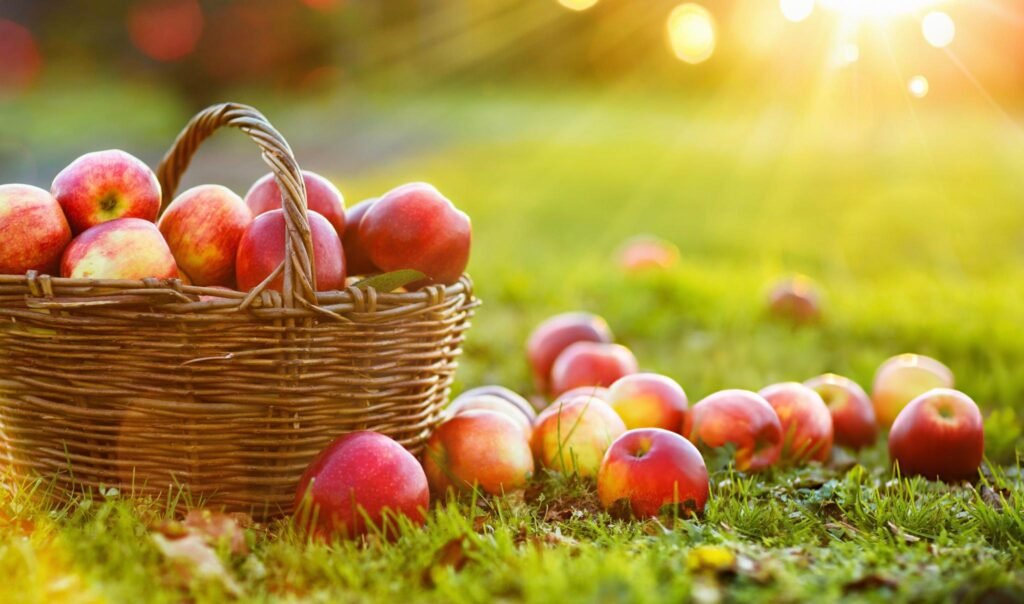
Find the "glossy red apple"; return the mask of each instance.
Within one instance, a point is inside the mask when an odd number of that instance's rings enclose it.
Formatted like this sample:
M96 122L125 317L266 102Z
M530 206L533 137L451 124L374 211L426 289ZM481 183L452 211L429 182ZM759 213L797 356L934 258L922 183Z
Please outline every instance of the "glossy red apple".
M379 198L371 198L360 202L348 209L347 216L347 224L342 237L342 241L346 259L346 264L348 271L351 275L368 275L380 272L370 259L365 242L361 239L359 229L363 216Z
M283 210L272 210L256 217L245 231L239 243L236 259L236 273L237 287L242 291L249 291L269 276L285 258L285 233L286 225ZM333 291L344 287L346 275L345 262L340 239L333 227L325 218L314 211L308 211L307 215L313 243L313 259L318 291ZM268 285L269 289L281 291L283 286L283 271Z
M632 352L627 348L617 344L588 342L577 342L564 350L556 360L552 368L551 377L552 391L557 395L578 387L593 386L609 386L624 376L638 372L638 363Z
M766 387L758 393L772 406L779 418L783 436L782 461L793 464L802 464L812 460L822 462L827 461L830 456L834 437L831 414L821 397L813 390L802 384L794 382L785 382Z
M620 249L618 255L619 266L628 273L637 273L656 270L668 270L677 264L679 260L679 250L674 244L652 236L638 236L627 241Z
M569 400L556 402L540 413L534 428L531 444L535 459L544 467L564 473L576 473L584 477L596 477L605 452L614 440L627 430L621 419L607 404L595 398L584 396Z
M597 478L598 495L603 507L608 509L620 502L626 502L635 517L655 517L666 506L679 506L696 513L703 512L709 493L708 473L703 459L696 447L677 433L655 428L629 430L614 442L605 454Z
M901 410L914 398L933 388L951 388L955 385L952 371L939 361L923 355L911 354L901 354L887 360L880 366L875 375L872 390L872 400L878 422L884 426L890 426Z
M108 150L83 154L60 172L52 183L51 192L62 207L73 232L79 234L96 225L120 218L137 218L152 222L156 220L161 204L161 188L156 176L148 166L140 160L122 150Z
M450 405L454 406L459 403L462 399L485 395L495 396L505 400L521 412L532 425L537 415L536 411L529 401L517 393L505 387L498 385L486 385L467 390L454 399Z
M453 284L461 277L468 263L471 243L471 223L469 217L458 209L433 186L423 183L411 183L392 190L373 203L363 216L359 228L359 235L374 266L385 272L407 269L418 270L427 276L426 283L412 284L412 288L430 283Z
M489 394L476 394L469 396L462 396L452 401L445 410L448 416L454 416L469 411L486 410L503 415L518 426L523 436L528 440L532 433L532 420L525 415L520 409L505 399Z
M535 386L540 393L545 394L550 393L550 378L553 365L558 356L571 344L584 341L609 343L613 341L613 335L606 321L597 315L584 312L571 312L554 316L541 323L531 334L527 342L527 357L530 364Z
M329 221L339 235L345 232L346 224L346 215L343 196L331 181L320 175L303 169L302 174L305 185L307 198L307 209L318 213ZM245 203L252 212L254 217L272 210L282 209L282 198L280 188L273 174L269 173L255 182L245 196Z
M771 405L756 393L744 390L724 390L710 395L693 406L686 415L683 434L699 448L714 449L728 445L735 447L734 464L739 471L756 472L766 469L778 461L782 449L783 435L780 420Z
M295 498L295 517L300 529L319 537L338 537L353 538L366 534L372 526L381 529L388 536L393 536L395 516L406 516L415 524L423 524L429 503L429 486L424 470L414 456L393 440L379 433L362 431L347 434L334 441L314 459L300 479Z
M496 495L522 488L533 474L534 462L528 438L522 432L521 427L504 414L486 410L464 410L442 423L429 438L423 458L425 471L431 488L440 494L452 487L463 491L477 486L487 493Z
M179 275L173 254L157 228L152 222L136 218L123 218L99 224L90 228L73 239L64 252L61 263L61 276L74 278L113 279L175 278Z
M659 428L675 432L681 429L688 406L688 399L682 387L676 382L667 376L651 373L638 373L621 377L609 387L607 402L620 416L629 430L641 428Z
M855 382L845 377L834 374L825 374L806 381L805 385L818 393L828 407L832 417L835 443L855 449L866 447L874 443L877 437L878 428L874 410L870 399L864 390Z
M0 257L0 274L20 275L32 270L56 275L62 253L71 239L71 231L59 204L48 191L28 185L9 184L0 186Z
M822 297L816 283L810 278L802 275L798 275L784 280L775 285L768 296L768 308L772 316L797 324L807 324L819 321L822 313Z
M972 399L959 391L943 388L936 388L917 397L900 412L893 424L889 434L889 454L904 476L921 475L931 479L940 479L946 481L969 480L977 477L984 451L984 434L982 417L978 407Z
M183 192L168 206L158 223L158 227L168 244L180 269L186 274L194 285L232 287L235 282L235 265L238 247L243 234L253 219L252 213L241 198L225 187L218 185L201 185Z

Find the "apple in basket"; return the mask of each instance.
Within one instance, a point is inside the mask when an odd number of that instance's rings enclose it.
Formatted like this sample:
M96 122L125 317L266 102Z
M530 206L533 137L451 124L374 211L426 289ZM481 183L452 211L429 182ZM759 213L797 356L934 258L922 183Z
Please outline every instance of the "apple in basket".
M286 243L284 210L277 209L264 213L256 217L245 231L239 243L236 261L236 276L238 288L242 291L251 290L269 276L284 261ZM331 291L343 288L346 276L344 256L340 239L335 229L328 220L315 211L308 211L307 215L313 244L313 259L318 291ZM269 285L269 289L281 291L283 287L283 270Z
M363 216L379 198L371 198L360 202L348 209L346 216L346 225L342 238L343 247L345 255L347 269L350 275L369 275L380 271L369 258L366 243L361 239L359 227Z
M529 336L526 345L526 355L532 371L535 386L541 394L550 394L550 380L552 367L559 356L568 346L581 341L609 343L613 341L613 335L606 321L599 316L585 312L569 312L553 316L540 323Z
M331 181L314 172L303 170L302 174L307 196L307 208L320 214L330 222L340 236L346 230L346 215L343 196ZM268 173L253 184L245 197L245 201L255 217L266 212L282 208L281 190L273 174Z
M427 478L418 460L397 442L382 434L361 430L341 436L316 456L300 479L295 498L295 518L300 530L318 538L355 538L378 529L387 537L396 537L398 516L406 517L414 524L422 526L429 503L429 490Z
M157 228L152 222L136 218L121 218L91 227L71 241L64 252L61 263L61 276L75 278L109 279L175 278L179 276L173 254Z
M56 176L50 190L62 207L73 232L78 234L96 225L116 219L128 217L138 218L152 222L156 220L161 204L161 187L155 175L145 163L122 150L108 150L88 153L76 159Z
M423 458L424 468L430 485L436 493L443 493L450 488L462 490L478 488L489 494L497 495L522 488L533 474L534 464L528 434L524 434L520 426L502 413L486 410L464 410L448 419L438 427L429 439Z
M183 192L167 207L158 224L158 228L165 238L181 270L196 286L216 286L229 287L234 284L236 255L240 239L253 218L252 212L238 196L228 189L219 185L201 185Z
M32 186L17 184L0 185L0 265L0 274L23 274L30 269L46 273L55 273L59 266L60 257L71 238L71 231L59 204L48 191Z

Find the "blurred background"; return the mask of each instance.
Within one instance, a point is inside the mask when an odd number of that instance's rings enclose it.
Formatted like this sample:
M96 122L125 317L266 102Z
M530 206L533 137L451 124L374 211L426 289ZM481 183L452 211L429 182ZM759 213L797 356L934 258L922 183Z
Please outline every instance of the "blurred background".
M1019 342L1024 316L1024 3L1019 0L435 0L132 0L96 2L5 0L0 4L0 181L47 186L61 167L86 151L120 146L155 165L191 114L208 104L229 99L256 105L287 136L302 166L331 176L351 204L407 181L430 180L474 218L472 272L484 301L460 378L467 383L498 381L527 388L526 364L507 362L535 322L553 312L581 307L603 313L647 367L678 377L694 399L723 385L755 388L780 379L802 379L825 370L848 373L866 385L880 360L903 351L931 353L950 364L981 404L1024 405L1024 343ZM794 272L810 275L825 293L825 321L816 328L795 331L763 321L763 293L775 279ZM184 183L221 182L241 194L264 171L250 143L236 133L216 137L201 150ZM623 241L644 232L663 238L678 249L678 260L666 271L634 275L612 260Z

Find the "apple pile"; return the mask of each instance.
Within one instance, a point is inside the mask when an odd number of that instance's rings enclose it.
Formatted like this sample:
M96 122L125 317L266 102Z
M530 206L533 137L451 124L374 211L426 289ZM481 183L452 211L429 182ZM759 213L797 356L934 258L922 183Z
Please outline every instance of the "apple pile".
M256 181L243 199L222 185L200 185L179 194L160 216L161 186L152 170L140 160L119 149L84 154L56 175L49 192L27 184L0 185L0 274L23 274L31 270L73 278L110 279L179 278L195 285L250 290L270 277L285 258L285 219L280 188L271 173ZM312 172L303 172L318 289L325 291L342 289L350 275L366 275L404 269L418 270L425 278L405 287L413 289L433 284L452 284L459 279L468 264L471 241L471 221L434 187L424 183L407 184L356 205L347 215L342 195L330 181ZM282 290L283 274L268 283L271 289Z

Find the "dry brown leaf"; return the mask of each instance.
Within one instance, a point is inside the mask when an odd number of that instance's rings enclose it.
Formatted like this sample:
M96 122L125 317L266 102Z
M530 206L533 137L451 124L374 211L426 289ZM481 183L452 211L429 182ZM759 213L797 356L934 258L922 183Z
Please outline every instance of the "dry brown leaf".
M214 550L198 535L190 535L176 539L170 539L158 532L153 532L152 538L157 548L177 571L182 579L187 581L194 577L220 583L226 591L235 596L239 596L243 593L241 588L224 566Z

